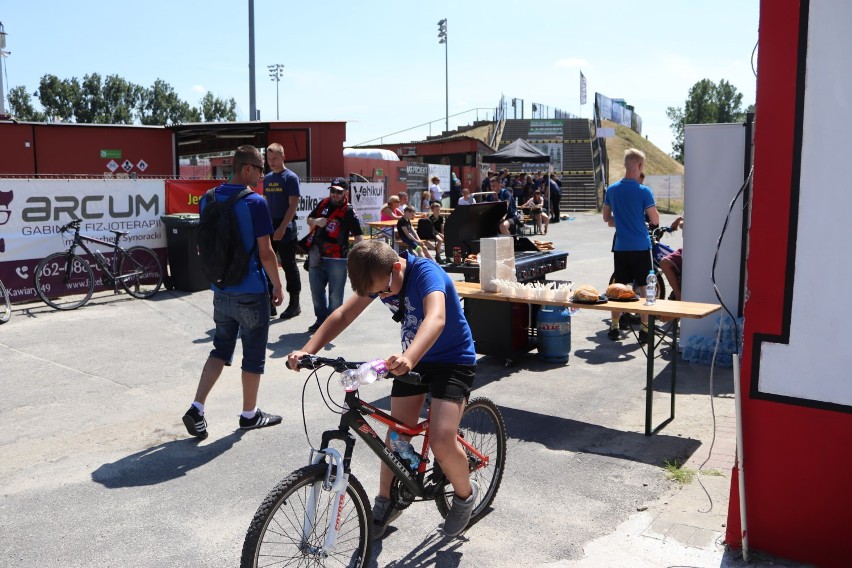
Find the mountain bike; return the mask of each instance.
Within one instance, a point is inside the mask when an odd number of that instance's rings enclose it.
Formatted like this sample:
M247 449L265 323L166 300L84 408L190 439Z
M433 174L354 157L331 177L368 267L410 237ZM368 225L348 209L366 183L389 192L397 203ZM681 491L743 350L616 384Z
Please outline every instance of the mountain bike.
M118 242L129 233L125 231L111 231L115 236L113 240L104 240L80 234L81 220L77 219L59 228L62 234L74 230L73 241L66 251L52 254L40 262L35 271L35 288L40 298L51 307L62 310L75 309L87 303L94 292L95 278L90 262L75 253L78 246L93 259L102 274L102 284L113 287L114 293L119 294L119 286L134 297L143 299L151 297L161 288L163 276L160 262L153 250L143 246L136 246L125 249ZM97 249L91 250L86 242L113 249L110 259Z
M0 324L8 322L11 316L11 308L10 297L7 289L0 279Z
M407 427L392 416L361 400L357 391L347 392L342 406L331 401L329 386L334 374L358 367L360 363L308 355L301 360L299 367L313 370L303 386L302 405L304 422L304 395L308 382L314 377L327 408L341 415L338 429L323 432L321 448L315 449L311 444L310 464L295 471L281 481L266 497L256 512L245 537L241 561L242 568L265 566L365 566L371 559L373 518L369 499L361 484L350 469L356 434L394 474L391 490L391 505L400 511L416 501L434 500L440 514L445 518L450 508L454 491L436 461L430 468L429 449L430 406L426 419L413 427ZM486 514L498 491L504 470L507 438L503 419L496 405L487 398L475 398L466 406L461 419L457 440L467 454L471 476L481 488L468 527ZM405 436L423 436L420 462L416 469L387 446L365 418L374 420ZM317 371L325 367L332 369L324 387L329 396L327 401ZM393 378L419 385L420 376L413 372ZM344 445L343 453L329 446L333 440Z
M660 268L660 261L666 256L675 250L660 241L665 234L670 234L674 231L669 227L662 226L653 229L649 228L649 233L651 241L651 254L653 269L657 279L657 289L656 294L657 298L666 298L666 286L664 274ZM612 273L609 284L615 283L615 274ZM673 297L668 299L674 299Z

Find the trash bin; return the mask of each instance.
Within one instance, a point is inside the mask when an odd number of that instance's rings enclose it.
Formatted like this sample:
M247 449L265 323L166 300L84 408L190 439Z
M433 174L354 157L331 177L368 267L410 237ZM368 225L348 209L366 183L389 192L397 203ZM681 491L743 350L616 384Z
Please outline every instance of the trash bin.
M171 288L183 291L198 291L210 288L210 283L205 276L202 269L200 256L197 247L197 240L199 221L199 214L173 214L173 215L160 216L165 225Z

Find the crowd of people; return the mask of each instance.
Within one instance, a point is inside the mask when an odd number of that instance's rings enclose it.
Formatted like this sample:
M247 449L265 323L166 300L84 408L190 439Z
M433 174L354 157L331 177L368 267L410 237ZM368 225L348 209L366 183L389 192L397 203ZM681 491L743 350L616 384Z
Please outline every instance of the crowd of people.
M391 374L401 375L413 370L424 376L424 386L416 387L394 380L391 393L391 413L410 427L418 421L427 393L432 392L430 443L436 459L456 492L443 531L453 537L465 530L479 488L469 478L467 457L455 441L460 418L474 382L476 357L471 331L452 280L441 267L444 242L440 179L434 176L419 202L423 217L413 224L417 211L404 192L390 196L379 212L382 220L396 221L391 244L399 240L406 248L398 251L382 239L363 239L360 220L349 201L348 180L336 177L328 186L328 193L307 216L308 234L299 240L294 219L300 196L300 178L285 166L285 149L277 143L266 148L267 175L261 151L250 145L240 146L234 153L232 178L214 190L215 202L224 202L247 187L263 182L264 196L253 193L232 205L241 244L251 257L244 277L238 284L213 288L214 345L204 364L194 398L182 421L190 435L204 440L208 435L204 404L226 365L231 366L238 337L242 345L241 369L243 405L238 428L248 430L281 424L282 417L259 410L257 402L261 376L264 372L270 319L285 299L278 267L280 261L290 301L279 317L288 320L300 314L300 276L296 259L297 250L305 253L315 321L307 330L312 334L303 347L288 354L288 366L294 369L303 354L316 354L338 336L377 298L395 314L394 319L402 325L402 350L385 358ZM607 188L602 219L616 229L613 247L615 281L628 284L644 295L645 278L651 268L650 243L647 224L658 225L659 217L651 190L640 183L646 156L634 148L625 152L625 178ZM508 215L500 222L500 234L515 232L520 221L518 207L526 209L545 235L550 223L558 223L561 187L557 176L538 172L513 176L506 170L489 173L482 183L481 201L506 201ZM373 506L374 536L378 538L402 511L391 505L392 471L382 465L379 490ZM453 173L450 192L451 206L469 206L478 202ZM666 263L666 274L679 274L679 256ZM609 338L619 339L618 314L613 315ZM354 294L343 298L348 276ZM645 321L640 336L648 333ZM671 286L679 298L680 287ZM683 224L680 217L672 228Z

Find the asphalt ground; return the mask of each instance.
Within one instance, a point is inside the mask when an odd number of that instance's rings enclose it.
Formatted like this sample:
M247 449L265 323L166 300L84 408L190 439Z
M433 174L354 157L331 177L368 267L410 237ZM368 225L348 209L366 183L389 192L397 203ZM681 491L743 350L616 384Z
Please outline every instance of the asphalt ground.
M0 328L0 566L131 566L237 566L245 531L260 502L278 481L309 460L303 418L312 444L319 445L319 433L338 424L312 383L307 386L303 413L302 390L307 374L284 370L286 354L305 343L313 319L306 275L303 271L302 315L290 321L273 321L259 405L284 417L283 425L247 433L237 430L241 396L238 366L227 368L206 404L210 437L200 443L186 434L181 418L193 396L212 338L212 293L163 291L147 302L101 292L80 310L61 313L39 303L15 306L11 321ZM645 358L633 337L615 343L607 339L608 313L581 309L572 319L572 352L567 365L544 364L532 353L508 369L500 358L480 357L474 395L492 398L501 408L509 434L505 475L491 512L458 539L443 539L436 531L442 520L433 503L417 503L403 513L374 548L373 566L507 567L524 566L707 566L744 566L739 552L727 552L723 544L733 453L733 390L731 369L716 369L712 381L709 367L679 363L676 419L651 438L644 436ZM604 287L611 272L611 232L596 214L579 212L551 228L546 238L570 253L567 269L551 277ZM360 361L398 351L398 326L377 302L325 352ZM359 443L352 469L372 497L378 483L378 461ZM718 466L700 480L684 485L668 480L663 463L674 459L696 470L703 461ZM667 416L670 353L658 361L654 386L656 424ZM361 392L387 407L390 383L378 383ZM752 566L798 566L761 556ZM679 233L666 240L679 247Z

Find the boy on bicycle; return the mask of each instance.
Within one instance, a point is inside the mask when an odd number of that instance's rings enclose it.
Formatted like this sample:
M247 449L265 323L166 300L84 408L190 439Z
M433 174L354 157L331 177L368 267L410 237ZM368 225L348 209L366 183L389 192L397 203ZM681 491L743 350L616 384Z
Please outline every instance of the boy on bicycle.
M466 528L477 498L478 486L469 478L468 459L456 441L457 429L475 377L475 354L471 330L465 318L453 283L444 270L431 260L420 258L407 252L397 253L382 240L367 240L356 244L350 251L347 266L352 288L356 292L331 314L301 350L292 352L288 357L288 366L295 370L302 355L316 353L346 329L377 296L395 314L393 319L401 324L402 352L390 355L386 361L391 374L402 375L412 370L422 375L423 385L415 386L394 380L391 395L391 415L410 427L417 424L427 391L432 393L430 431L430 445L443 472L453 486L455 494L443 528L445 535L456 536ZM391 470L381 465L379 494L374 501L374 538L381 538L390 522L402 513L390 502L390 490L393 477Z

